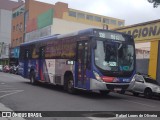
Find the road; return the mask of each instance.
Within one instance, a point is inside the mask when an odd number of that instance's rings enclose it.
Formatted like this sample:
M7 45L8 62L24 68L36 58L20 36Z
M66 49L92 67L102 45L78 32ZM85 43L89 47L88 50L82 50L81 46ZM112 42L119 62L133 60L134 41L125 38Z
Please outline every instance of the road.
M96 93L83 92L81 91L77 93L79 94L74 95L66 93L61 87L57 87L50 85L44 85L40 84L35 86L30 84L28 79L25 79L20 76L12 74L0 72L0 103L7 107L8 108L14 111L160 111L160 100L157 98L151 99L147 99L142 96L138 97L135 97L130 94L126 95L122 95L117 93L111 93L107 96L101 96L100 94ZM92 117L88 117L85 119L92 119ZM0 109L0 111L4 111L1 108Z

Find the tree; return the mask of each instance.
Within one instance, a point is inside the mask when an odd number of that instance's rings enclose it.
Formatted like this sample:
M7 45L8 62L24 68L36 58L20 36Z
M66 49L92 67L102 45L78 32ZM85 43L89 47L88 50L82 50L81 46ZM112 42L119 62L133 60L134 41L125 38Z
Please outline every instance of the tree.
M160 0L148 0L149 3L153 3L153 7L155 8L159 7L157 6L160 5Z

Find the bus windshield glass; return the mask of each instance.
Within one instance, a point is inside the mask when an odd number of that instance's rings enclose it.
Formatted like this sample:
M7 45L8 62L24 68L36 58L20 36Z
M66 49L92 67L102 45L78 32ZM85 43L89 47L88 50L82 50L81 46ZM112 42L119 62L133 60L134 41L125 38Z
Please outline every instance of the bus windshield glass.
M95 50L94 49L95 57L95 65L100 69L104 71L117 72L126 72L133 71L134 69L134 46L132 44L128 44L124 42L119 42L105 41L97 40L97 46Z

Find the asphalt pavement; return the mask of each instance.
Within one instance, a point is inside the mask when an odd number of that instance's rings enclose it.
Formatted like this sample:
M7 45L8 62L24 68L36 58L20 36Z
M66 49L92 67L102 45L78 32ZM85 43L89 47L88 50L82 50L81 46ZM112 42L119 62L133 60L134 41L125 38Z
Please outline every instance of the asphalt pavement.
M126 95L124 95L116 93L111 93L107 96L103 96L99 95L101 94L88 92L80 91L75 95L69 94L64 91L60 86L47 85L41 84L35 86L30 84L28 79L25 79L20 76L12 74L0 72L0 111L19 111L23 112L28 111L42 112L43 114L47 114L46 111L49 113L53 114L58 117L54 117L46 118L45 119L59 120L64 119L68 120L75 119L74 117L76 117L76 119L84 119L88 120L95 119L97 120L102 119L100 120L107 119L127 119L125 118L106 118L106 116L102 117L94 117L94 113L93 115L92 112L96 112L101 115L105 115L99 112L100 111L104 112L105 111L110 114L108 115L112 115L113 111L160 111L160 102L159 98L147 99L142 96L138 97L132 96L133 95L129 93ZM77 112L74 111L80 111L83 113L76 116ZM28 120L37 119L35 118L23 118L26 119L30 119ZM64 117L60 117L62 115L60 114L65 114ZM72 111L68 115L67 111ZM126 118L129 119L138 119L133 117L134 118ZM38 120L43 119L45 118L39 118L38 119ZM61 111L58 114L57 111ZM147 119L152 119L150 118L144 118ZM141 119L145 119L143 118L138 118ZM158 119L156 118L151 118L154 119Z

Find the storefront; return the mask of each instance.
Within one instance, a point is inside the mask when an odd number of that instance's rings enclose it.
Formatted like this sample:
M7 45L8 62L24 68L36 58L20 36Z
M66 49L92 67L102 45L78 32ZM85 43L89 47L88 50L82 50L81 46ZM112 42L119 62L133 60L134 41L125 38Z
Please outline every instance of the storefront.
M0 42L0 65L8 65L9 63L9 44L3 43L5 42Z
M12 65L18 65L19 61L18 63L19 53L19 47L14 47L16 48L12 48L10 51L10 60L9 64Z

